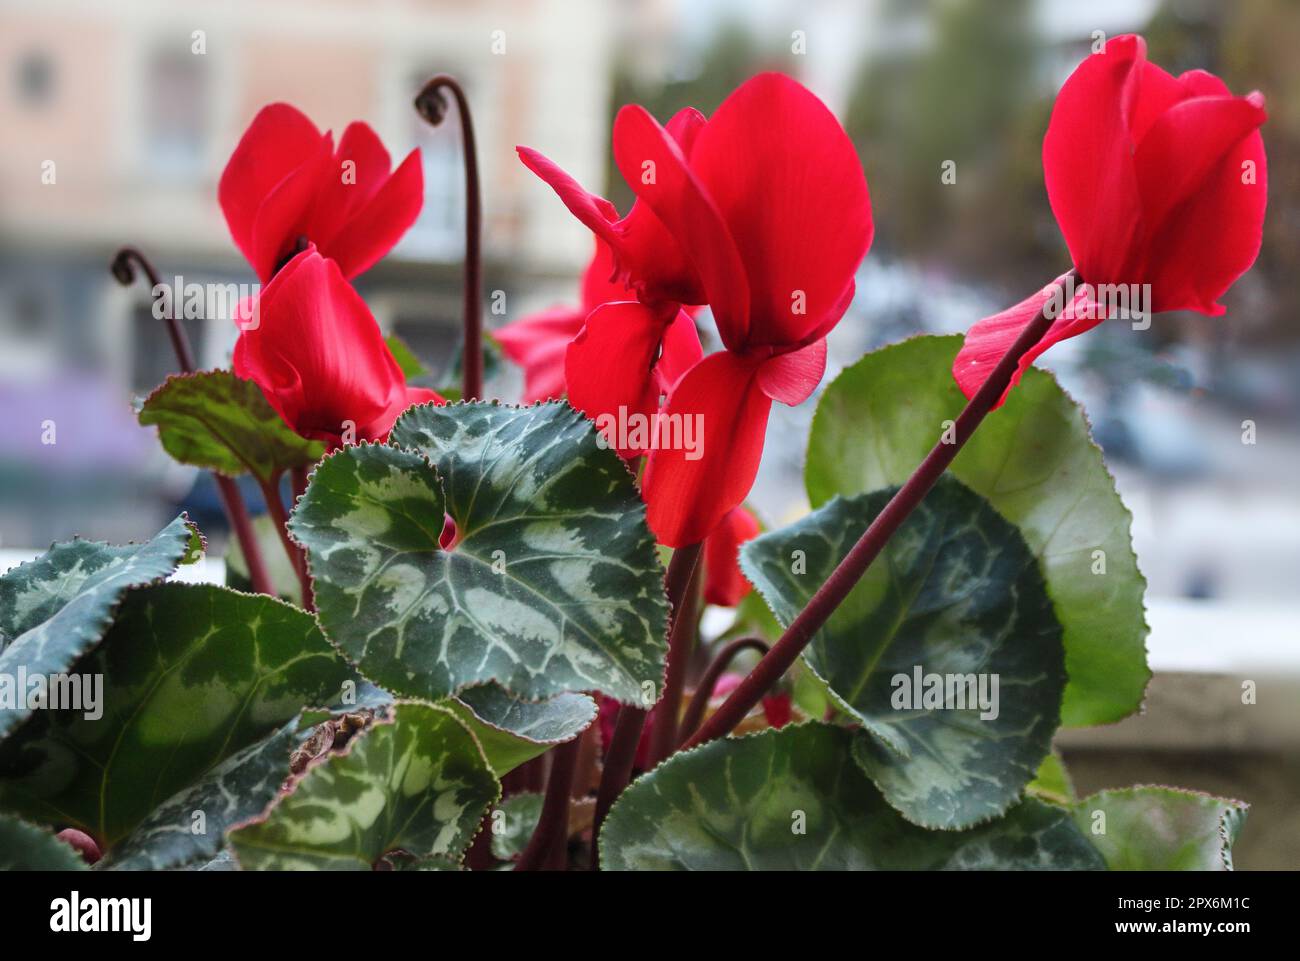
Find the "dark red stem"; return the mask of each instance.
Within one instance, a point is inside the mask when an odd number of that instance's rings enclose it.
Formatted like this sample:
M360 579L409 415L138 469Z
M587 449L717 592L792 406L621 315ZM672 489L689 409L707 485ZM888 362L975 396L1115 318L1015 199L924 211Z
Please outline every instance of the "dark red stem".
M688 664L694 649L698 628L699 584L702 565L697 562L681 600L680 615L675 615L671 632L663 696L655 709L649 752L651 766L668 757L678 745L678 721Z
M625 704L620 708L611 740L606 753L602 775L598 788L592 831L591 866L593 870L598 868L598 834L604 819L613 803L629 782L634 768L636 752L647 713L644 709ZM702 542L674 550L665 579L665 587L669 602L671 623L670 638L675 629L685 592L692 580L703 547Z
M770 646L758 637L746 637L730 642L719 651L701 676L680 726L679 741L685 742L698 727L704 716L718 680L737 655L750 648L766 655Z
M852 590L881 550L951 463L980 423L1002 397L1022 357L1045 336L1055 318L1046 315L1046 307L1026 326L973 397L967 403L955 422L953 443L939 441L792 622L781 637L726 700L683 746L690 748L728 734L755 707L778 679L788 670L813 637ZM1082 282L1076 271L1072 271L1076 284Z
M279 493L279 474L266 482L259 481L269 514L300 584L304 610L314 611L314 600L310 576L303 551L289 538L288 527L288 517Z
M483 396L483 378L481 291L481 197L473 123L466 96L458 82L450 75L438 74L426 83L415 100L416 111L432 126L439 126L446 117L447 104L442 91L449 91L456 103L461 125L466 198L466 227L463 304L464 340L462 358L463 380L463 399L472 400Z
M465 859L465 866L472 871L482 871L491 870L497 863L492 853L491 845L492 837L492 812L488 812L480 822L479 831L466 854Z
M240 545L254 590L260 593L274 595L274 589L252 527L246 504L234 479L213 472L219 494L230 528ZM111 274L124 286L129 286L135 281L137 265L144 273L150 283L151 293L156 297L162 297L160 277L150 261L136 248L127 246L118 251L110 265ZM192 374L196 369L195 359L184 329L176 315L173 301L164 318L178 363L183 373Z
M563 870L566 865L564 856L567 846L570 805L574 778L580 746L580 739L576 738L553 749L549 779L538 824L515 868L516 872L548 869Z
M300 551L299 556L301 565L300 580L305 610L314 611L314 593L305 555L305 551ZM293 507L298 501L305 493L308 485L308 468L299 466L292 469L292 479Z

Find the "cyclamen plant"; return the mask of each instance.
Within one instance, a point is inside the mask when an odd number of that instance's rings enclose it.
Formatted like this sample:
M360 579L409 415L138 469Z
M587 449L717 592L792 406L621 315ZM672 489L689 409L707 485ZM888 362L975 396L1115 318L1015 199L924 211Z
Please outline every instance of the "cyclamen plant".
M265 107L233 152L218 193L233 240L265 286L240 312L231 370L196 371L180 324L167 318L181 368L138 406L171 457L217 474L233 532L226 587L169 580L206 545L184 514L145 544L64 543L0 578L0 675L103 679L102 713L93 718L24 696L0 712L0 867L402 869L1227 868L1246 804L1170 788L1140 787L1077 798L1052 743L1057 729L1111 723L1139 710L1147 681L1143 589L1124 509L1079 406L1031 361L1050 346L1131 308L1222 312L1216 301L1257 256L1266 194L1262 98L1238 97L1201 71L1174 78L1147 61L1140 37L1118 37L1083 62L1060 91L1043 146L1046 182L1074 267L1034 296L957 337L919 337L866 354L820 394L804 473L812 514L766 533L745 503L758 471L771 402L806 403L824 377L827 335L845 315L873 230L867 183L848 137L822 102L788 76L763 73L740 86L709 119L687 107L662 126L641 107L624 106L613 125L614 159L637 200L624 216L530 147L518 152L597 239L580 306L521 319L496 332L505 353L525 369L527 407L482 399L478 181L468 106L454 79L435 77L416 100L422 116L441 123L454 96L464 131L468 196L464 381L459 392L412 385L424 371L403 344L385 338L350 280L383 257L417 218L423 190L417 152L396 167L369 126L352 123L337 143L288 104ZM251 473L266 496L268 519L253 523L231 478ZM736 626L719 638L699 634L706 605L736 608ZM123 284L144 268L159 295L157 272L130 247L113 264ZM701 425L698 449L670 441L686 422ZM293 478L292 511L280 498L284 476Z

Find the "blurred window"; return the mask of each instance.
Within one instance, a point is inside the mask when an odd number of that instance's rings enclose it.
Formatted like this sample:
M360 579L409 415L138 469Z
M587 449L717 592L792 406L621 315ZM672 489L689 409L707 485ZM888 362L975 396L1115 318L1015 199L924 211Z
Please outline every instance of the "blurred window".
M21 279L11 275L4 280L5 295L0 300L0 377L28 377L52 370L58 363L58 334L54 320L58 307L58 292L47 283Z
M134 309L132 316L132 339L131 384L134 391L142 395L150 392L172 374L180 372L165 322L153 316L152 304L142 304ZM188 318L181 321L196 357L203 357L205 325L201 319Z
M167 51L154 54L148 63L146 98L147 162L160 174L185 179L195 177L202 171L206 153L209 110L208 76L205 56Z
M55 84L55 66L53 60L45 51L27 51L17 59L16 83L20 101L24 106L37 107L48 105L53 96Z
M432 373L445 380L449 375L449 369L458 346L459 333L458 316L459 304L438 305L452 312L444 316L440 310L437 316L430 317L423 311L402 312L396 315L391 326L393 333L402 339L417 357Z

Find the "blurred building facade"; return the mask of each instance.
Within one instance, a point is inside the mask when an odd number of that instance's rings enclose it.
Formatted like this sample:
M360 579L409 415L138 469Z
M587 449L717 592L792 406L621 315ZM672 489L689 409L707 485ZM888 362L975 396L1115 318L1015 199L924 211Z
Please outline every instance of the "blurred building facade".
M114 249L129 242L147 252L166 279L219 283L256 281L229 238L215 195L220 170L252 117L267 103L287 100L336 135L353 119L374 126L397 162L415 146L422 150L426 195L422 217L388 258L357 282L382 327L400 334L435 368L447 364L458 338L464 207L460 128L454 113L439 129L426 126L411 105L426 78L443 71L460 79L473 107L483 190L487 286L505 292L503 321L547 300L567 298L589 253L589 236L515 159L515 144L537 144L582 180L598 186L603 176L615 7L600 0L456 2L452 0L139 0L127 4L82 0L5 0L0 5L0 131L0 391L15 413L0 444L0 470L7 494L0 503L0 531L7 543L38 544L86 529L67 525L67 511L32 510L32 499L51 507L96 468L100 484L140 492L133 509L158 499L157 482L174 493L191 479L153 456L157 443L132 423L128 397L150 390L175 368L167 338L154 318L143 286L124 291L107 273ZM211 317L186 323L201 367L225 366L236 331L226 319ZM96 536L142 536L139 521L121 525L98 516L90 526ZM56 444L41 443L44 422L56 424ZM131 474L141 456L149 466L141 478Z

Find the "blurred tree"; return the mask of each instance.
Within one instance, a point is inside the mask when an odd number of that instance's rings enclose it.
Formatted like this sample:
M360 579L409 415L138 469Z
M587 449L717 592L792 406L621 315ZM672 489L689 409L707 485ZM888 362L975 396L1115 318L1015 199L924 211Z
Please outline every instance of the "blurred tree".
M794 74L788 46L775 45L768 47L759 44L744 25L732 22L723 24L705 48L689 61L683 77L653 82L639 78L623 59L617 58L611 93L610 121L624 104L641 104L662 124L686 105L694 106L708 117L729 93L756 73L765 70L778 70ZM617 170L610 151L606 160L606 195L625 215L634 198Z
M960 274L1012 286L1041 279L1043 263L1064 266L1058 241L1047 229L1051 220L1043 192L1038 146L1045 117L1037 77L1040 45L1029 24L1030 0L1006 0L992 17L987 4L958 0L903 3L894 1L885 8L881 25L887 36L918 37L919 43L878 43L861 70L845 121L872 180L878 242L896 255L948 267Z

